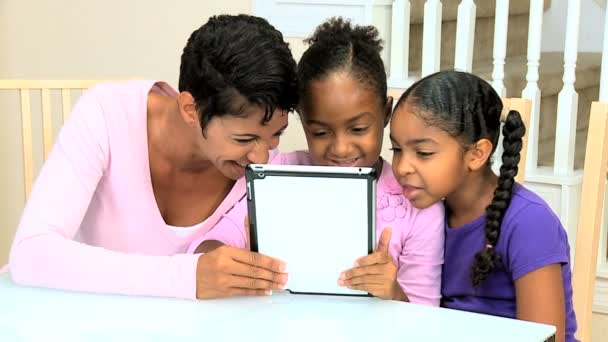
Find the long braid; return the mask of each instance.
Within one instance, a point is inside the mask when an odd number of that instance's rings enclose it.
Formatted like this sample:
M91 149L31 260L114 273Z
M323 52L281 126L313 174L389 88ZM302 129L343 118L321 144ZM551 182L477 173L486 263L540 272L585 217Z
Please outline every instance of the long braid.
M494 249L498 241L500 234L502 221L506 210L509 206L515 181L514 179L518 172L518 164L520 160L520 154L522 147L522 138L525 133L525 127L519 113L513 110L508 113L506 121L503 128L503 145L504 151L502 155L502 163L498 180L498 184L493 196L492 203L486 208L487 216L485 230L485 241L486 245L484 249L476 254L472 268L472 281L474 287L478 287L489 275L492 271L501 266L501 259Z

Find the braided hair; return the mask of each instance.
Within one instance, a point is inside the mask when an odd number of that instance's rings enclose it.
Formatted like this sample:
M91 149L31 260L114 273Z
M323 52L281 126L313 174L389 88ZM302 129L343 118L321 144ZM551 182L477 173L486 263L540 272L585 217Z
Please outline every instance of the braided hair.
M253 105L260 106L265 112L263 123L269 122L272 118L273 113L277 108L289 111L293 110L298 103L297 92L296 63L287 44L283 39L283 35L263 18L247 15L221 15L211 17L205 24L191 34L181 56L179 83L179 92L188 91L194 97L203 132L206 126L213 117L226 115L245 116L247 107Z
M305 109L310 107L310 86L313 81L321 80L335 72L346 72L352 77L377 93L382 106L386 105L387 97L387 85L385 68L380 55L382 48L382 42L376 28L372 26L364 26L352 25L351 22L340 17L334 17L319 25L312 36L306 39L305 43L310 45L301 58L297 66L297 73L299 84L298 91L300 98L300 103Z
M413 84L399 99L396 108L407 102L417 109L416 113L426 124L440 128L459 141L466 150L481 139L488 139L492 144L492 155L495 150L499 139L500 121L503 105L499 96L487 82L476 76L468 73L455 71L443 71L428 76ZM485 247L475 255L471 275L473 287L478 287L493 271L501 266L501 258L494 248L499 240L502 221L510 202L520 159L520 155L525 128L519 112L510 110L502 130L504 151L497 185L491 202L486 209L485 236ZM486 167L491 168L491 158L489 158Z

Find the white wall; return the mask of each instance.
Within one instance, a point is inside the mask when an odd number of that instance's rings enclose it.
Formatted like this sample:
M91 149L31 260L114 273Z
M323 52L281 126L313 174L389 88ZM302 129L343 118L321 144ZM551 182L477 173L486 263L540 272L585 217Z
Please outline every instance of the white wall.
M604 26L605 20L605 8L600 5L601 1L593 0L582 0L581 5L581 10L579 38L579 51L586 52L601 52ZM552 0L550 8L544 13L543 20L542 45L542 51L563 51L565 44L565 32L567 8L568 1L564 0Z

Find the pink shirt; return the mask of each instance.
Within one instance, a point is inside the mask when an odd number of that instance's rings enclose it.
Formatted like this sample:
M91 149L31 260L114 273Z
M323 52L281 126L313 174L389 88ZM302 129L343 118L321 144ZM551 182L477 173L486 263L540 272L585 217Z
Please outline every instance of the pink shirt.
M443 263L444 243L444 208L442 204L438 203L426 209L417 209L402 195L402 191L392 172L391 165L385 161L379 178L377 182L377 194L376 235L378 239L383 229L390 226L393 230L389 250L398 268L397 280L412 303L439 305L441 284L441 268ZM246 233L244 229L244 220L247 213L247 202L244 197L206 234L193 242L188 251L193 252L203 241L216 240L230 246L244 248L246 244ZM284 154L280 154L272 160L272 164L311 165L312 161L307 152L300 151Z
M40 172L23 213L11 251L9 263L12 278L20 284L94 292L189 298L195 298L196 268L199 255L185 254L188 246L216 223L245 194L244 179L238 180L227 196L213 214L189 235L182 236L166 225L158 209L151 184L147 139L147 98L150 91L176 97L177 92L165 83L150 81L132 81L123 83L97 85L83 95L65 124L49 157Z

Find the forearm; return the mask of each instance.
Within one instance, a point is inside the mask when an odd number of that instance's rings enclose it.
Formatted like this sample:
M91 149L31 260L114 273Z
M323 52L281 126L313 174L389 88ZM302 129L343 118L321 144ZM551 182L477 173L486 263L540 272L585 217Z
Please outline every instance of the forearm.
M87 292L184 298L195 298L197 255L156 256L127 254L87 245L67 239L53 232L16 240L12 248L10 258L10 267L11 275L15 282L26 285L55 288Z

